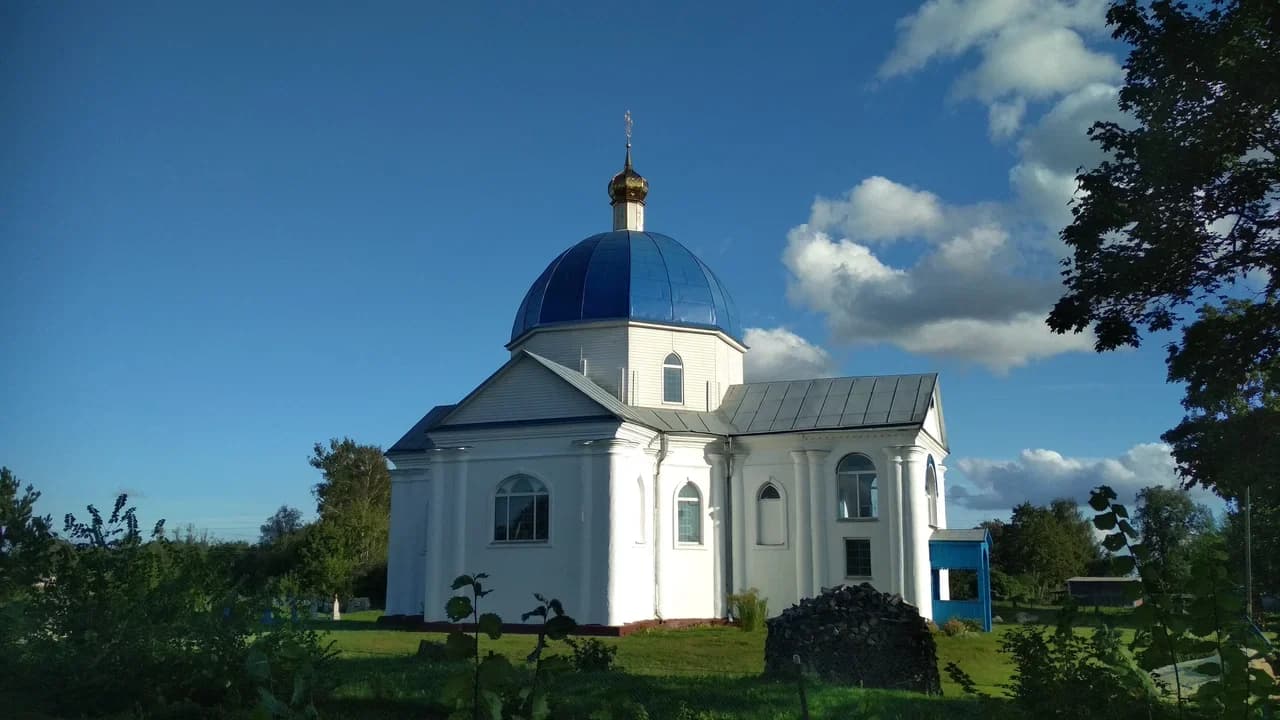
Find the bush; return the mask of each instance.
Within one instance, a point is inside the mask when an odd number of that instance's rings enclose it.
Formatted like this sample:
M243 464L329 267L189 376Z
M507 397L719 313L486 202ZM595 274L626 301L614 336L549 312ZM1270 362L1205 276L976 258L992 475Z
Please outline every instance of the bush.
M951 637L962 635L969 632L969 628L964 621L954 618L947 621L940 627L942 634Z
M607 644L596 638L586 638L579 641L566 637L565 641L572 649L572 662L575 669L579 672L606 672L613 669L618 647Z
M765 620L768 616L768 602L766 598L760 598L758 589L752 588L740 593L728 595L728 602L731 614L743 632L755 632L762 628Z

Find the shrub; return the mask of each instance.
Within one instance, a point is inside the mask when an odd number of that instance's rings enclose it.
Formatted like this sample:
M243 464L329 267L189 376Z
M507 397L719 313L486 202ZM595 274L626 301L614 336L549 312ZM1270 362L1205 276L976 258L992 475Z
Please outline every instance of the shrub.
M952 618L944 623L940 628L942 633L949 637L960 636L970 631L965 622L957 618Z
M765 620L768 616L768 602L766 598L761 598L757 589L751 588L743 592L729 595L728 600L731 613L743 632L755 632L762 628Z
M579 672L606 672L612 670L618 650L616 646L607 644L596 638L586 638L578 641L566 637L565 641L572 649L572 662L575 670Z

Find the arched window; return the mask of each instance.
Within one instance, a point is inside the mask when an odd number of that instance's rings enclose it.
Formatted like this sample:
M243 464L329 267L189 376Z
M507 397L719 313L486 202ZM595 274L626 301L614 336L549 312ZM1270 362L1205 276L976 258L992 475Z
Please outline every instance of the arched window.
M683 367L681 359L676 353L671 353L664 359L663 368L663 401L669 403L683 403Z
M877 477L874 465L870 459L862 454L852 453L841 459L837 467L837 503L839 519L873 519L878 517L878 504Z
M494 542L502 543L515 542L547 542L549 534L549 494L544 484L535 478L525 475L515 475L504 480L499 486L495 494L494 509Z
M925 489L928 500L928 520L930 527L938 527L938 494L936 472L934 461L931 455L927 462Z
M785 503L778 488L771 481L762 486L757 495L757 545L785 545L786 534Z
M677 498L677 540L681 543L702 543L701 496L697 488L692 482L685 484L679 492Z

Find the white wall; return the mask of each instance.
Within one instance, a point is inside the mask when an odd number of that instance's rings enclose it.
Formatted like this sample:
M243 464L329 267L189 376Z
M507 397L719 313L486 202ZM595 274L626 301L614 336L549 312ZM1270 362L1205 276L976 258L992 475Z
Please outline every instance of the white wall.
M629 365L633 382L630 404L649 407L686 409L698 411L713 410L718 406L729 386L742 379L743 354L714 332L631 325L629 340ZM662 366L665 359L673 351L680 356L684 369L684 404L678 405L663 402Z
M628 341L626 324L621 323L539 329L512 349L513 354L525 349L578 372L583 372L583 359L586 360L586 376L598 385L621 399L620 386L628 364L627 346Z
M430 478L429 468L409 468L392 470L391 499L391 518L389 531L387 604L385 612L389 615L419 615L422 611L426 548L427 544L427 519Z
M568 383L534 360L525 356L492 381L488 387L449 415L449 424L523 420L562 417L580 417L601 415L607 412L600 406L572 388Z

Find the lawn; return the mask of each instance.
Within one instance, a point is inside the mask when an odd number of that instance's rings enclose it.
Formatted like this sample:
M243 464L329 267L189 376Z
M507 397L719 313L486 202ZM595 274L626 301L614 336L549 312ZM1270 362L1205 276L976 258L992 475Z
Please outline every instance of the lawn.
M614 705L628 698L642 700L653 717L672 717L683 703L694 710L713 709L726 717L770 719L798 717L799 701L794 684L768 682L759 677L763 667L764 632L747 633L724 627L645 631L622 638L601 639L618 648L618 672L595 676L571 674L556 680L557 716L585 718L591 709ZM437 704L437 691L450 671L449 667L414 659L420 640L442 641L445 635L381 629L374 624L377 612L350 614L339 623L320 622L342 654L338 660L343 681L326 716L417 717ZM807 688L813 718L884 717L980 717L979 707L943 674L944 698L931 698L911 693L861 690L820 685ZM975 633L957 637L937 636L940 668L952 660L964 668L981 688L996 694L1011 670L1006 658L996 651L1005 625L994 634ZM495 641L482 638L480 651L500 653L520 663L533 647L533 636L509 635Z

